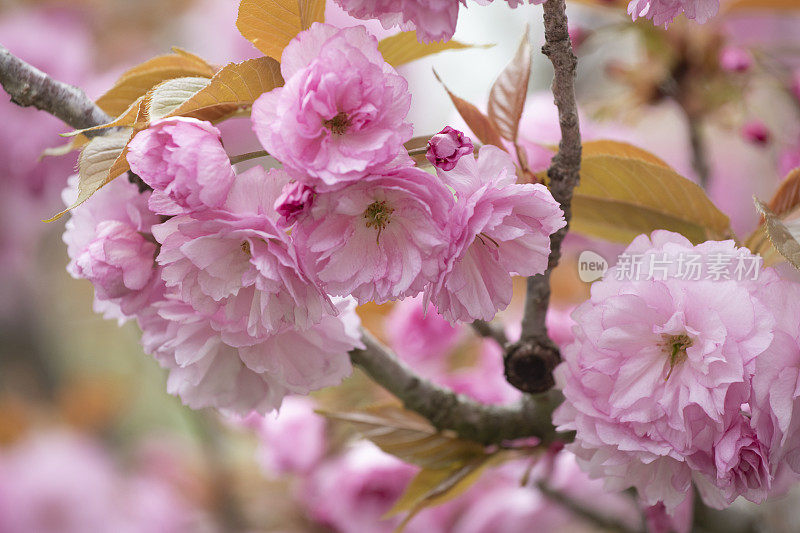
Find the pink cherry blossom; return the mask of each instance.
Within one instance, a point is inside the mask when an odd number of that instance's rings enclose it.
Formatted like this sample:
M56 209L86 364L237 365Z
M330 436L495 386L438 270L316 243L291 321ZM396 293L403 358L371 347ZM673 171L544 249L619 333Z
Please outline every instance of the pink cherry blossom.
M770 493L772 483L769 450L765 444L759 440L747 416L741 414L736 416L729 426L717 439L713 446L713 452L709 454L701 452L690 458L689 462L695 471L694 480L705 502L710 506L721 509L728 507L737 497L742 496L755 503L762 503Z
M800 312L800 284L787 280L781 280L769 287L766 293L766 301L771 309L776 309L777 327L772 345L757 360L753 386L752 419L760 439L769 447L771 454L772 471L776 474L781 464L785 464L793 471L800 474L800 323L796 318Z
M75 267L78 277L90 280L95 288L97 297L104 300L124 297L144 289L156 273L154 266L156 248L154 243L146 239L130 225L119 221L111 220L100 222L97 227L97 236L75 261Z
M682 13L688 18L702 24L706 22L716 15L719 9L719 0L631 0L628 7L628 12L635 20L640 17L651 19L656 26L668 26L676 17Z
M219 130L210 123L191 118L178 117L154 121L149 128L138 133L129 144L127 159L133 171L154 190L148 203L152 211L160 214L175 215L209 207L216 208L223 204L235 177L233 168L222 144Z
M678 506L672 514L667 513L666 508L662 502L655 505L647 507L644 512L648 533L689 533L693 527L694 507L694 498L688 497Z
M322 187L335 187L385 167L406 153L402 145L412 137L412 126L405 121L411 101L407 83L382 57L377 49L377 40L362 27L339 29L329 25L316 23L300 34L283 50L281 69L286 84L263 95L254 103L252 116L255 132L265 149L285 165L293 176L320 192Z
M379 303L419 294L439 273L442 258L448 243L447 225L453 223L447 219L453 204L452 194L436 177L416 168L401 168L386 174L368 176L337 191L317 194L313 206L298 218L292 236L301 256L316 267L316 276L329 294L342 296L351 295L361 304L371 301Z
M446 41L451 39L455 31L460 2L464 4L464 0L335 0L336 3L349 13L353 17L364 20L378 19L383 27L387 29L398 27L405 31L416 30L418 38L421 42Z
M458 199L451 217L451 244L447 254L446 265L426 294L445 318L451 321L491 320L498 310L504 309L510 302L512 291L511 275L531 276L545 271L550 250L550 235L565 225L562 211L548 190L541 184L516 184L515 168L509 155L496 147L483 146L477 159L463 156L451 172L440 172L441 179L455 190Z
M95 285L95 310L102 312L108 317L123 321L151 303L159 281L154 257L156 250L155 244L149 240L152 226L159 222L159 218L147 209L147 194L140 194L137 186L120 177L105 186L72 212L63 236L70 259L67 270L73 277L89 279ZM77 177L71 179L63 194L65 203L71 206L77 193Z
M561 430L575 430L578 435L570 447L591 477L606 477L606 486L611 490L635 486L647 506L663 502L669 513L686 498L694 470L687 459L694 454L709 453L739 415L739 407L750 399L750 382L756 366L756 358L767 349L773 338L774 318L760 298L764 286L776 277L771 271L760 271L757 280L708 279L706 273L694 280L680 273L681 258L696 255L707 264L724 255L734 263L753 258L748 250L736 247L732 241L708 242L695 246L678 234L658 230L649 237L641 234L626 251L639 257L644 276L629 276L623 262L609 270L603 280L593 284L591 298L573 312L575 341L562 350L564 362L555 370L557 385L562 388L567 401L554 413L554 421ZM648 269L656 261L667 269L649 276Z
M382 517L402 494L415 472L415 468L381 451L374 445L366 441L362 441L349 449L342 455L320 466L310 476L303 491L303 498L312 518L322 524L342 533L380 532L391 533L399 520L381 521Z
M255 422L255 428L259 441L258 459L265 471L270 475L303 474L310 472L322 459L326 449L325 420L322 416L314 412L315 404L310 398L290 396L285 398L278 413L259 418Z
M143 331L142 343L146 351L154 356L169 372L167 387L169 393L179 396L186 405L195 409L213 407L242 417L254 411L263 415L279 408L284 397L290 394L307 394L314 390L338 384L352 371L348 354L353 348L364 348L360 341L359 322L352 300L340 300L336 305L339 316L327 315L317 324L306 330L291 329L272 335L253 345L237 348L228 344L209 324L209 319L179 300L168 299L139 314L139 324Z
M51 430L45 433L36 433L0 450L0 531L7 533L83 533L92 531L180 533L198 530L200 516L160 472L143 475L140 471L122 472L101 443L87 436L64 430Z
M223 333L225 342L244 347L273 333L294 327L305 329L318 322L326 314L333 311L329 300L309 278L288 237L271 221L276 215L273 209L274 195L282 184L270 184L270 176L258 166L238 177L224 210L210 210L174 217L153 228L153 234L162 246L157 260L162 267L162 277L166 285L199 312L209 316L213 327Z
M293 225L299 216L313 205L315 194L314 190L304 184L297 182L292 182L286 184L281 194L275 202L275 209L279 215L281 215L280 225L286 227Z
M390 346L400 358L412 365L417 370L424 368L440 370L446 366L448 354L456 345L461 337L459 329L454 327L447 321L437 314L432 304L428 304L427 309L421 298L407 298L396 303L386 318L385 328Z
M430 163L439 169L446 171L452 170L460 158L473 152L473 145L470 139L461 132L447 125L442 131L432 137L428 143L426 157Z

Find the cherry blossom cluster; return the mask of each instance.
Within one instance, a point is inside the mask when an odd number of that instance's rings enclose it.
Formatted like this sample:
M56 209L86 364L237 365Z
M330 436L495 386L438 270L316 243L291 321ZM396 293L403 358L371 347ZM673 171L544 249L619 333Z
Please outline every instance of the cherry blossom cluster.
M412 125L405 121L411 99L406 82L378 53L377 40L360 27L344 29L317 23L287 45L280 64L285 85L262 95L253 105L252 120L256 136L282 167L267 170L259 165L237 174L223 146L220 131L210 123L186 117L155 121L129 143L127 158L132 170L148 187L144 192L122 177L105 186L72 215L65 234L72 276L89 279L95 287L97 311L117 320L136 319L143 332L142 344L170 373L168 388L192 408L213 407L241 414L277 410L286 394L302 394L339 383L351 370L348 351L362 346L354 305L423 295L449 321L489 320L512 299L512 275L532 276L546 270L550 235L565 225L562 211L544 185L517 184L513 160L496 147L483 147L475 159L470 141L461 133L448 128L431 140L429 156L438 168L434 175L415 166L403 145L412 137ZM65 195L66 202L75 197L74 183Z
M616 266L592 286L591 298L573 312L575 340L563 349L563 363L556 369L556 379L567 400L553 416L560 430L576 431L575 442L569 446L590 476L604 478L608 488L618 490L633 486L649 505L662 505L671 513L691 496L694 483L707 505L724 509L740 496L758 503L787 489L800 472L800 325L800 286L765 268L756 279L686 279L678 275L678 262L674 260L666 277L629 279L615 275ZM700 253L705 259L720 254L752 259L751 252L728 241L711 241L695 246L680 234L657 230L650 237L643 235L634 240L626 252L658 258Z

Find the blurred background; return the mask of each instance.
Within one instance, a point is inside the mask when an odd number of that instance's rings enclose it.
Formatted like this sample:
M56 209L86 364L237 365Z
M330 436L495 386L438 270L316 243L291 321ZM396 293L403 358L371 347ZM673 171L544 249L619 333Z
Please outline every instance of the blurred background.
M191 411L166 393L165 372L141 351L136 326L108 321L92 311L92 289L88 282L71 279L64 269L68 259L61 238L64 221L40 222L62 209L61 193L76 164L76 153L53 156L66 141L57 135L70 129L44 112L18 108L0 95L0 533L70 532L391 531L399 520L379 521L404 489L416 470L354 438L350 429L314 414L313 408L349 409L388 399L358 371L343 386L308 399L290 399L279 418L230 420L214 412ZM626 140L658 154L686 177L703 183L718 206L732 217L735 233L743 240L757 225L751 196L769 199L788 171L800 164L800 18L790 11L729 10L705 27L678 21L668 33L645 21L631 24L622 1L569 2L572 37L579 58L578 95L585 138ZM98 98L127 69L176 45L220 64L259 55L235 28L237 0L113 0L25 1L1 0L0 5L0 45L58 79L77 85ZM600 484L581 475L570 456L549 454L533 467L529 460L509 463L490 472L460 498L412 519L406 531L528 531L534 522L540 531L590 531L599 529L520 478L526 471L632 528L639 527L640 509L631 495L604 495ZM464 128L432 72L434 67L453 92L484 109L491 83L511 58L527 28L536 50L543 42L540 5L510 10L503 1L484 7L472 2L462 11L455 39L491 47L439 54L400 68L410 81L415 135L435 134L446 125ZM488 403L515 400L518 393L503 381L500 349L465 329L453 329L412 299L396 306L360 308L364 323L424 375ZM556 112L548 91L552 71L544 57L537 54L521 133L533 167L545 169L551 153L545 148L559 140ZM554 277L554 306L547 320L557 343L570 341L569 310L588 296L588 286L577 277L576 257L588 248L611 260L622 246L570 236L565 259ZM753 510L768 531L795 531L800 515L795 495ZM231 155L257 149L246 119L223 125L224 142ZM501 316L510 338L519 333L520 297ZM358 23L329 4L326 20L342 26ZM367 27L380 37L390 34L374 22Z

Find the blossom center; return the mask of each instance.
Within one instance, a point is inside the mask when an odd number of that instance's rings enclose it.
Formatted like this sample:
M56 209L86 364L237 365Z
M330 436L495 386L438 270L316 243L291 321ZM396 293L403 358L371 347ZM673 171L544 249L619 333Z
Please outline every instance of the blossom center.
M240 246L242 250L246 255L251 256L251 246L249 242L250 241L243 241Z
M379 240L380 235L382 231L391 221L391 216L394 211L394 209L384 200L372 202L365 210L363 216L366 220L366 227L371 228L375 227L378 231L377 239Z
M323 122L323 125L328 129L335 135L343 135L347 130L350 125L350 120L348 116L345 112L340 112L332 118Z
M688 357L686 350L693 345L693 341L687 334L675 335L665 334L663 337L663 346L669 358L670 370L665 380L668 380L672 373L676 365L683 363Z

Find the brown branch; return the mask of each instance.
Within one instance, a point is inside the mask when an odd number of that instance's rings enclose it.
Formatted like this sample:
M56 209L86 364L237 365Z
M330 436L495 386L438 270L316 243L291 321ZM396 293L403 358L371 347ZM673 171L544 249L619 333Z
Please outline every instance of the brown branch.
M571 204L574 188L578 185L582 147L574 85L577 63L569 36L565 0L548 0L544 5L545 44L542 51L552 62L554 69L552 90L557 108L562 138L548 173L550 190L563 209L568 224L571 217ZM559 350L547 335L545 320L550 298L550 275L560 260L562 243L569 227L565 227L551 236L551 250L547 271L543 274L528 278L528 284L521 339L507 353L505 364L507 378L512 385L526 392L537 393L549 390L554 384L552 372L560 360Z
M427 418L437 429L454 431L463 438L486 444L497 444L510 440L534 436L540 438L545 445L559 438L551 421L552 412L562 400L561 394L556 391L535 398L526 396L520 403L508 406L497 406L481 404L430 382L416 375L413 370L399 360L367 331L363 331L364 350L354 350L350 352L351 361L361 368L374 380L400 399L405 407ZM570 440L570 435L563 435L564 440Z
M32 106L52 114L75 129L83 129L109 123L112 119L78 88L68 84L54 80L41 71L11 54L6 48L0 45L0 83L10 96L13 103L23 107ZM84 134L89 137L105 134L107 130L97 130Z

